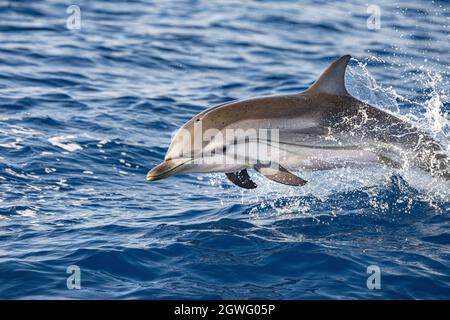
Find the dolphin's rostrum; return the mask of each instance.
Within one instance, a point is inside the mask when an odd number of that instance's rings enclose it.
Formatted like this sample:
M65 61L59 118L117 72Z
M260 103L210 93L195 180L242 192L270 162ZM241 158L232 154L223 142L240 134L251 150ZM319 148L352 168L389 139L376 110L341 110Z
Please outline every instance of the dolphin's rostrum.
M350 56L346 55L333 62L310 88L303 93L287 95L269 96L236 101L215 106L195 116L184 125L174 137L163 162L147 173L147 180L158 180L182 172L224 172L230 181L243 188L251 189L257 186L246 170L252 168L271 180L284 184L300 186L307 182L289 170L317 170L348 166L358 166L378 163L393 167L414 166L429 172L434 176L449 178L448 159L444 149L427 133L396 117L360 101L350 95L345 88L345 72Z

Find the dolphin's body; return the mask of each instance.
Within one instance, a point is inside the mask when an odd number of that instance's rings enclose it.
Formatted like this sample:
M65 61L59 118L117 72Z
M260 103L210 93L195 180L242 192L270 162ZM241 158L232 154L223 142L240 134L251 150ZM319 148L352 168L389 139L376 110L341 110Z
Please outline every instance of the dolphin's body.
M366 166L370 164L382 164L394 167L413 166L426 170L433 175L449 178L448 159L443 148L428 134L392 115L364 103L349 95L345 87L344 78L346 67L351 56L346 55L340 58L330 65L307 91L297 94L261 97L222 104L206 110L195 116L185 124L174 138L165 157L165 161L147 173L147 180L158 180L180 172L224 172L233 183L244 188L255 188L256 184L251 179L247 172L247 168L253 168L270 179L287 185L304 185L306 181L290 172L287 168L305 170L318 170L346 166ZM238 136L231 140L226 138L216 139L220 135L225 138L224 132L233 129L242 132L272 130L278 130L277 140L270 138L262 141L260 132L250 137ZM244 157L239 157L244 145L248 148L261 147L263 144L276 149L277 157L272 157L269 153L263 156L252 151ZM209 130L217 133L197 143L196 138ZM219 153L221 161L204 161L218 158Z

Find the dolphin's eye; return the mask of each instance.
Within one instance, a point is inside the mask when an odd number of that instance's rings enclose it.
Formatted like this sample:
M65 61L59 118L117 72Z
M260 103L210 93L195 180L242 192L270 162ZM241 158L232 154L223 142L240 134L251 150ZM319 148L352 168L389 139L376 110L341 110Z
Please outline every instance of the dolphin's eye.
M223 146L222 153L226 153L227 147L225 146Z

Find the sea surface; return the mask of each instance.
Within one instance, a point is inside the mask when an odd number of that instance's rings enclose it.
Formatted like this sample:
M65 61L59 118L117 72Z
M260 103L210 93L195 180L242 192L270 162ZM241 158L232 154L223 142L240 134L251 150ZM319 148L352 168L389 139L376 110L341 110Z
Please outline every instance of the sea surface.
M250 172L260 188L245 191L227 182L223 174L185 174L150 183L145 178L147 171L163 159L173 132L194 115L212 105L236 99L263 95L297 93L307 89L330 62L344 54L353 55L346 77L348 90L356 97L411 122L429 132L449 150L450 75L450 4L446 1L298 1L213 1L209 0L137 1L8 1L0 0L0 299L416 299L450 298L450 184L417 171L380 168L338 169L304 174L309 183L302 188L279 185Z

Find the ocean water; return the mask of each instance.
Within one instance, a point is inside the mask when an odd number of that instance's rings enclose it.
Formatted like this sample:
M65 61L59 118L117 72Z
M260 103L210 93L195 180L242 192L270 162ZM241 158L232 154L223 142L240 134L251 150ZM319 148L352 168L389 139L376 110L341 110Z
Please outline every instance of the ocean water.
M147 171L162 160L173 132L194 115L212 105L234 99L273 94L296 93L307 89L328 64L343 53L353 55L346 77L349 91L355 96L427 130L448 149L450 97L450 4L445 1L400 1L376 0L372 5L363 1L233 1L188 0L172 1L0 1L0 299L174 299L423 299L450 298L450 185L419 172L378 169L339 169L307 174L308 184L301 188L285 187L250 173L261 187L251 191L237 188L219 174L180 175L152 183L145 181ZM72 265L80 267L80 289L69 289L67 268ZM379 267L380 289L368 289L368 266ZM75 3L81 10L80 29L74 29L73 11L65 11Z

